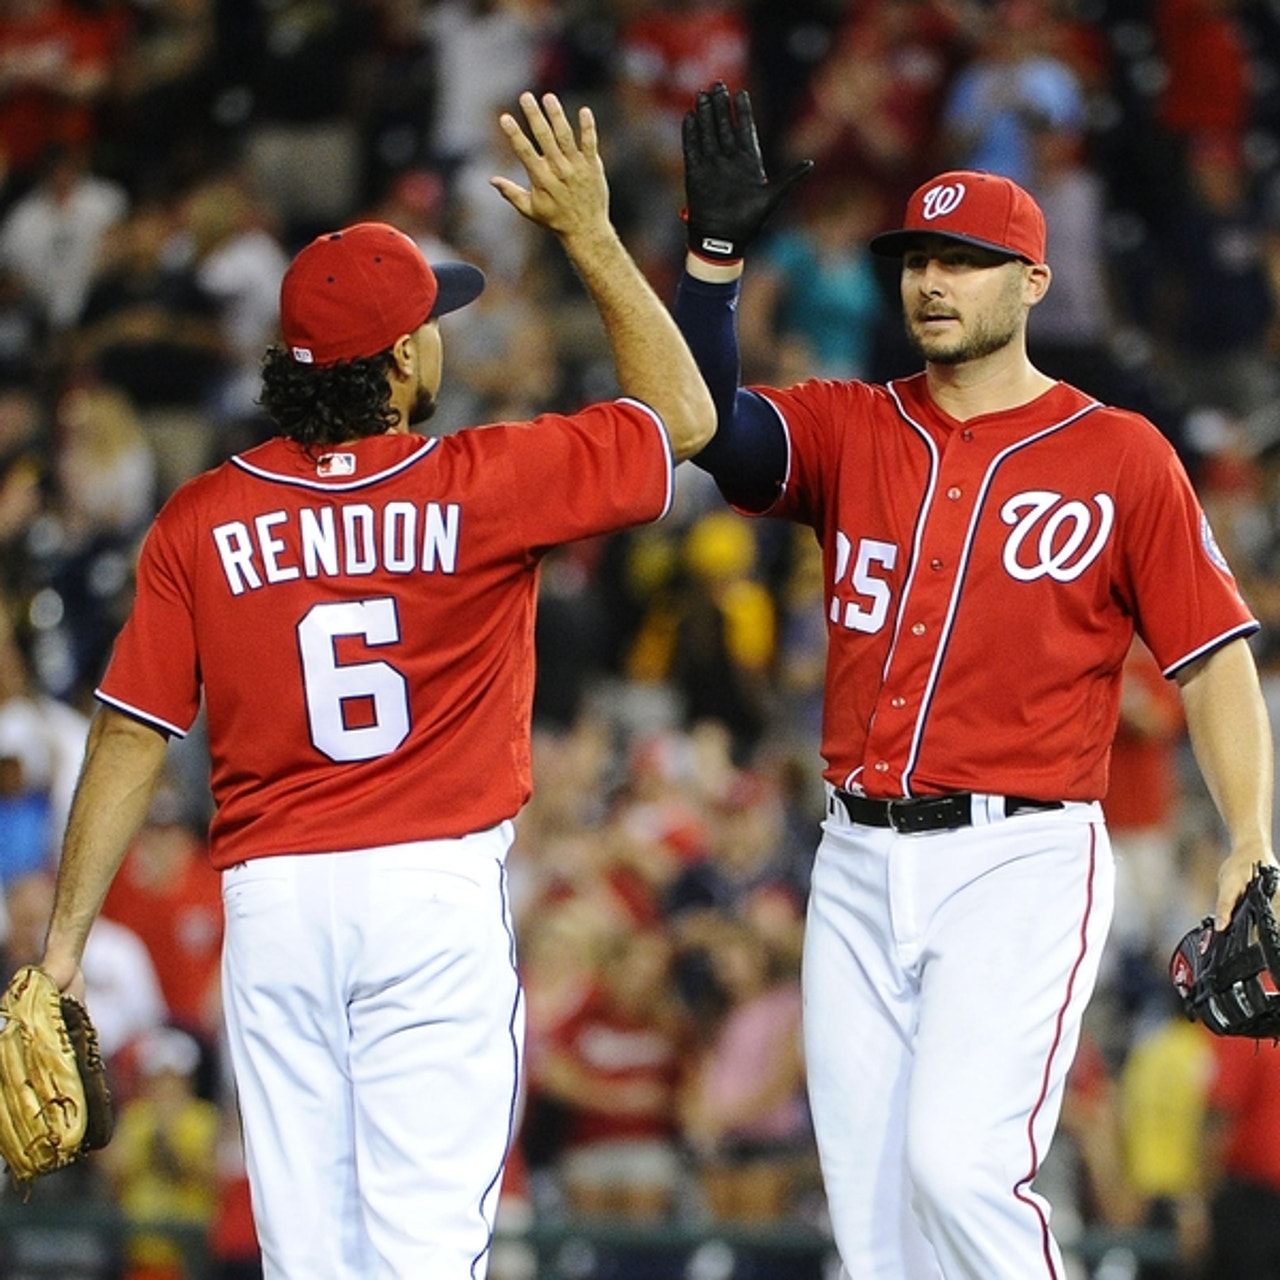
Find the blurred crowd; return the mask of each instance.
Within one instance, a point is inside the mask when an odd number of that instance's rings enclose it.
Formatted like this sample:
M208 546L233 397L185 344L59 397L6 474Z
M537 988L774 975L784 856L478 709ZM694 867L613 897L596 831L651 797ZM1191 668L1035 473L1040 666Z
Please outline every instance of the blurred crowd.
M59 843L101 668L129 604L132 562L150 518L178 484L269 432L255 401L260 353L275 336L277 288L290 256L319 231L371 216L400 225L435 260L460 257L483 266L490 284L478 304L443 322L447 375L433 431L566 409L614 394L609 354L587 299L548 237L523 224L487 181L514 165L495 120L529 86L597 111L616 224L661 295L672 298L683 255L680 121L696 90L718 79L750 88L767 163L777 173L804 157L817 164L751 257L739 315L747 380L895 376L915 368L901 336L894 279L862 249L921 181L944 167L992 168L1028 186L1047 212L1053 288L1031 317L1032 356L1042 369L1149 417L1178 447L1262 629L1256 648L1280 726L1280 6L1265 0L280 0L0 0L0 931L5 974L39 955ZM727 514L703 473L681 467L674 511L662 524L553 552L544 565L538 629L534 799L521 817L510 866L529 1009L528 1095L503 1207L506 1227L602 1214L631 1223L824 1223L803 1089L798 971L809 858L821 816L818 739L826 624L818 548L791 527ZM1093 1272L1110 1280L1280 1276L1280 1053L1211 1039L1174 1009L1165 969L1172 944L1209 909L1222 836L1190 763L1177 694L1134 645L1106 805L1120 862L1118 919L1045 1182L1064 1244L1094 1227L1123 1228L1159 1247L1110 1250ZM219 1025L220 886L202 857L209 806L200 729L171 748L169 772L90 941L85 976L122 1107L118 1135L100 1159L37 1186L34 1197L119 1205L133 1219L189 1223L228 1280L259 1274ZM140 1231L119 1254L80 1239L49 1275L177 1280L187 1272L175 1241ZM61 1246L0 1224L0 1278L12 1268ZM624 1253L576 1258L577 1275L631 1277ZM531 1278L529 1255L508 1247L494 1259L499 1280ZM733 1276L779 1274L739 1257Z

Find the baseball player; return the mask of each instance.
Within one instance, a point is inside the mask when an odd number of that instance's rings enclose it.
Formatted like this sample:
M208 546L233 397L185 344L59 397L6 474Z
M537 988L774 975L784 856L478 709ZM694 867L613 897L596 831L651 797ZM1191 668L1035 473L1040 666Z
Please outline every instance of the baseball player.
M594 118L585 108L574 126L554 96L520 98L526 127L506 113L499 120L530 185L495 177L494 185L519 213L555 233L600 311L624 397L581 410L442 437L419 434L441 382L441 317L478 296L484 276L470 264L428 264L408 237L386 224L363 223L317 238L295 257L281 287L282 344L266 354L262 398L281 434L184 485L160 512L141 551L135 604L106 671L66 840L43 966L63 988L78 986L85 935L145 810L171 735L183 735L206 706L214 800L210 857L223 874L225 1014L265 1273L272 1280L476 1280L484 1275L516 1100L524 1018L503 871L515 815L529 795L534 597L541 554L558 543L660 518L672 498L673 463L705 445L715 411L683 340L612 228Z
M734 314L745 245L800 171L771 184L762 170L747 98L718 85L698 96L684 128L690 252L675 311L718 404L718 435L698 459L738 509L810 525L824 550L828 647L822 748L828 805L812 878L804 961L805 1043L816 1135L843 1272L857 1280L1061 1280L1065 1271L1034 1177L1051 1140L1112 911L1114 871L1101 809L1125 655L1136 630L1180 689L1194 749L1231 838L1215 905L1220 926L1271 844L1272 741L1247 637L1255 628L1174 451L1150 423L1039 373L1025 355L1026 316L1050 285L1044 218L1030 194L1006 179L982 172L945 172L911 195L902 228L873 238L871 249L899 260L904 323L925 371L886 385L816 380L787 388L739 388Z

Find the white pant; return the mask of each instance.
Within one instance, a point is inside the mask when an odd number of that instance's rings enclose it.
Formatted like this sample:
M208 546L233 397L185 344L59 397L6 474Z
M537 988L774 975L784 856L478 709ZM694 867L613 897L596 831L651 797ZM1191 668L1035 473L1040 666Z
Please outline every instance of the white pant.
M464 838L365 851L264 858L233 866L222 876L226 921L223 967L225 1014L245 1137L248 1170L266 1280L478 1280L485 1275L502 1168L514 1121L524 1016L502 864L512 837L510 822L496 829Z
M1067 1071L1077 1047L1082 1015L1093 988L1112 910L1114 870L1099 807L1072 803L1062 810L1026 813L982 826L916 836L849 824L837 813L825 823L813 873L804 955L805 1041L814 1124L835 1237L846 1275L861 1280L1059 1280L1066 1273L1048 1225L1048 1206L1030 1187L1057 1123Z

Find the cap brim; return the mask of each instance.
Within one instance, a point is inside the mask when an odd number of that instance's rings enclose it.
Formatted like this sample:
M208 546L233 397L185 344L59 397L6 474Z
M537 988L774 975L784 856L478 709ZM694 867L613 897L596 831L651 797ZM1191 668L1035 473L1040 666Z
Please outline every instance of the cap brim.
M911 246L930 236L935 236L980 248L999 254L1007 258L1031 261L1023 255L1017 253L1004 246L977 238L940 231L898 230L875 235L868 242L869 251L881 257L901 258Z
M431 268L437 280L438 294L428 318L432 318L455 311L469 304L481 294L486 284L484 273L478 268L470 264L458 262L447 262L439 264L432 264Z

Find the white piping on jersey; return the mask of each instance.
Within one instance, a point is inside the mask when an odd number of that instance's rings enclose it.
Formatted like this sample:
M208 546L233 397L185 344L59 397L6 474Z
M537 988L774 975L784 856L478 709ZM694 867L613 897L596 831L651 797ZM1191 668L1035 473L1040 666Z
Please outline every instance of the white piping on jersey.
M1100 402L1093 400L1064 419L1006 447L991 460L979 486L958 561L951 593L918 715L902 777L903 795L911 795L910 781L920 753L925 726L956 617L963 584L986 497L998 469L1009 456L1067 427L1100 407ZM908 415L894 385L891 381L887 389L904 421L929 442L931 457L931 477L921 511L907 579L904 583L898 619L900 623L904 614L917 563L919 536L928 513L937 478L939 452L923 426ZM887 675L897 646L899 629L896 625L885 667Z
M933 508L933 495L938 492L938 448L930 434L907 414L891 382L886 388L906 424L920 436L929 452L929 478L915 516L915 528L911 537L911 553L906 562L906 573L893 622L893 631L881 671L881 687L888 677L906 616L906 605L915 582L915 572L920 566L920 544L924 539L924 527ZM928 690L920 706L920 716L911 740L911 756L915 755L918 736L923 729L924 711L928 706ZM911 795L911 763L902 771L902 794ZM943 627L939 646L945 645L953 604L947 606L948 625ZM960 558L960 567L964 568L964 559ZM932 687L933 672L928 680ZM877 720L872 712L872 723ZM965 544L970 540L966 534Z
M425 438L423 445L398 463L373 474L345 482L335 482L283 474L250 463L241 455L235 455L229 460L244 471L268 481L325 492L341 492L354 490L374 484L399 473L415 463L441 443L441 437ZM633 397L618 397L617 402L630 405L645 412L657 427L666 451L668 466L667 492L663 510L654 520L661 519L669 513L674 503L675 493L675 460L669 435L662 418L651 406ZM342 452L342 446L333 446L329 452Z
M440 442L440 437L430 437L425 440L422 446L396 464L373 474L348 481L334 483L318 479L282 474L248 462L243 455L235 455L229 460L241 469L259 478L272 482L325 492L336 492L349 491L375 484L404 470L437 447ZM343 452L342 446L333 446L325 452Z
M1172 678L1179 670L1195 661L1199 658L1235 639L1258 632L1261 624L1254 619L1233 628L1200 646L1192 652L1176 661L1163 670L1162 674L1167 678Z
M135 719L139 719L152 726L182 738L187 736L188 730L180 727L128 703L110 697L103 693L101 689L97 689L94 694L98 699Z
M662 512L654 520L660 520L670 512L675 500L675 471L677 464L673 452L669 433L660 414L645 402L629 396L622 396L616 402L630 405L644 411L653 421L657 427L665 448L668 465L667 494Z
M882 683L887 676L897 644L904 618L906 601L919 564L919 550L928 513L937 484L939 468L937 446L927 432L904 412L890 383L889 389L905 422L917 432L929 452L931 458L929 477L916 520L903 588L899 595L891 639L882 673ZM793 454L790 433L785 416L767 395L761 395L780 420L787 452L787 467L783 486L784 492L790 479ZM864 767L860 765L847 775L843 785L847 788L853 788Z

